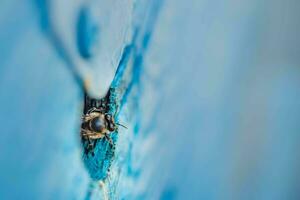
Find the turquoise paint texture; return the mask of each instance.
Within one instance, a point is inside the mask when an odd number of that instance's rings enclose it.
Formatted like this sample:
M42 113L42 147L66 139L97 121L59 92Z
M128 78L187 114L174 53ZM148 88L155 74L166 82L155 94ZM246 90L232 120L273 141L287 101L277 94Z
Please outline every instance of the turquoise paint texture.
M95 154L93 158L83 156L79 134L80 120L82 113L84 94L82 79L74 69L74 61L58 36L53 29L48 1L27 1L17 5L14 1L2 3L1 27L6 27L6 31L1 33L1 64L1 101L3 105L3 112L12 111L1 116L1 123L10 125L3 129L3 152L1 156L3 175L1 181L2 188L1 195L4 199L38 199L42 198L59 199L98 199L108 195L114 198L121 198L124 194L103 191L96 181L110 179L106 186L112 191L117 190L118 179L120 168L127 167L126 162L110 171L115 173L108 179L107 174L112 162L119 162L119 154L113 156L112 150L107 150L106 141L100 141L96 147ZM118 69L111 88L114 94L111 96L109 112L114 113L119 120L120 109L127 104L127 97L130 93L129 87L137 83L138 78L136 72L136 68L129 63L128 55L135 62L140 59L144 46L141 39L151 31L153 25L151 20L142 17L146 15L156 15L158 11L152 6L159 3L154 1L151 3L142 3L136 9L143 14L133 22L136 39L124 49ZM94 55L93 49L94 25L87 16L86 11L81 11L74 33L77 37L76 43L83 58L88 59ZM14 18L7 17L12 9L17 12ZM15 145L6 145L15 138L18 138ZM129 123L123 115L120 119L124 123ZM117 134L113 134L113 140L117 143ZM18 126L10 123L12 117ZM15 26L15 19L19 22L21 26ZM129 151L120 149L125 155ZM11 43L5 43L9 37ZM13 188L19 192L12 192ZM130 116L135 113L130 111ZM125 74L120 73L122 70Z
M132 17L130 29L133 38L121 44L124 48L116 50L116 68L88 65L115 42L108 39L107 27L115 31L117 26L100 26L94 29L97 24L107 25L109 21L93 21L95 10L90 16L87 11L97 5L95 0L78 7L78 12L71 27L71 32L66 39L57 33L51 17L54 11L49 8L50 1L30 1L1 0L0 7L0 120L1 125L0 156L0 199L159 199L163 200L182 199L260 199L264 200L299 199L299 155L300 76L299 65L299 13L300 3L296 0L269 0L219 1L203 0L107 1L107 5L125 3L108 12L120 13L120 27ZM95 157L85 157L79 135L80 123L84 101L83 78L75 66L77 63L70 50L74 50L90 69L96 68L105 73L107 69L113 70L114 78L109 82L112 93L109 112L115 114L117 121L126 125L128 129L119 128L118 133L114 133L115 150L109 149L104 140L97 143ZM73 38L70 46L65 45L65 40ZM67 1L60 0L61 5L65 5ZM73 1L70 8L80 1ZM66 7L61 7L65 12L70 10ZM67 30L61 26L60 31Z
M116 117L117 122L125 118L119 115L122 108L127 106L129 99L131 104L135 104L137 106L132 113L130 110L125 113L128 115L139 116L138 103L140 98L138 92L133 99L131 92L132 88L139 88L140 73L142 72L142 68L143 56L146 52L151 33L154 27L156 18L159 12L159 9L162 3L161 1L154 1L149 3L146 10L144 10L144 21L139 23L135 30L134 37L132 43L125 48L114 79L111 86L108 103L109 113ZM115 149L110 146L106 140L101 140L95 144L95 155L89 154L83 154L84 163L93 179L90 190L93 191L98 187L97 181L103 181L110 185L110 190L115 192L116 188L115 188L121 172L120 169L126 166L130 171L132 163L130 161L130 152L132 143L126 140L126 144L118 144L118 135L123 134L124 130L119 133L117 131L111 136L115 144L125 146L129 146L129 148L119 149L123 154L127 154L127 161L118 167L111 170L111 165L114 160L119 163L119 153L115 153ZM133 123L134 129L133 129L131 134L136 135L140 132L134 127L138 126L138 122L127 120L120 123ZM124 194L120 193L111 193L108 195L112 198L119 198ZM137 173L131 172L128 174L121 174L127 176L130 178L137 178ZM87 198L92 198L92 192L89 192ZM125 198L134 198L134 196L128 196ZM118 130L123 129L120 126ZM108 177L109 182L106 181Z

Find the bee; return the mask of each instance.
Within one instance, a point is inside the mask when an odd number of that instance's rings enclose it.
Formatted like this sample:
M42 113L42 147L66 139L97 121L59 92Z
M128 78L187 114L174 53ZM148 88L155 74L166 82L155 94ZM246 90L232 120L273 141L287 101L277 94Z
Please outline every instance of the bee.
M114 117L110 114L106 113L101 109L96 108L94 107L87 111L87 113L83 115L82 120L81 132L81 136L83 139L88 141L88 149L93 149L94 146L92 142L93 141L104 138L108 141L111 146L114 147L114 145L113 141L110 136L111 132L117 131L119 125L125 128L127 128L123 125L115 122L115 121Z

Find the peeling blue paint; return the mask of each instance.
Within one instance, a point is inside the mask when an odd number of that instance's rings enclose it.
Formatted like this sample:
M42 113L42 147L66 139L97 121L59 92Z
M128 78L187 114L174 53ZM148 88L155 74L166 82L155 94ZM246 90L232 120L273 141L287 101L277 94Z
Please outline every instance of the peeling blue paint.
M104 199L105 195L111 199L131 199L135 200L154 199L168 200L175 199L269 199L273 200L290 199L299 199L298 183L299 109L299 50L299 3L295 0L248 0L240 2L197 0L153 0L126 1L120 0L82 1L84 6L79 6L69 36L61 37L54 32L58 27L53 28L53 12L49 8L50 3L57 2L58 7L70 11L65 5L66 0L3 0L0 4L0 52L0 120L2 128L0 144L1 149L0 160L1 164L0 199ZM87 64L89 69L96 68L101 70L101 65L90 65L99 55L94 46L100 37L100 46L109 40L101 40L102 34L110 28L95 27L88 10L90 5L96 6L98 2L107 3L108 15L112 8L120 12L120 18L114 16L119 25L123 25L132 17L132 40L123 40L113 56L107 56L115 62L104 70L110 69L117 72L109 80L111 94L108 103L109 111L121 123L129 127L112 134L116 149L112 149L106 140L98 140L94 156L83 153L79 133L84 95L82 76L75 69L75 64ZM79 60L74 59L63 42L69 39L74 51L79 55ZM59 18L63 20L68 13L62 13ZM104 24L109 21L103 11ZM116 25L113 33L121 33ZM114 2L124 6L113 7ZM71 7L80 1L72 1Z
M152 30L154 25L154 15L157 15L159 11L159 5L161 5L161 1L151 2L158 5L150 7L147 11L152 20L145 21L142 27L143 27L142 31L137 30L135 35L139 35L139 37L134 37L133 43L125 47L122 57L113 82L111 86L108 104L109 109L109 113L116 117L117 120L119 120L118 116L121 109L126 104L127 98L130 93L133 86L139 87L139 79L142 67L143 53L145 53L151 34L150 30ZM105 139L100 139L95 145L95 155L87 154L83 154L83 159L86 166L91 176L95 180L103 180L107 178L107 174L115 156L114 150ZM112 138L115 144L117 142L118 134L117 132L112 133ZM138 121L134 126L134 130L133 134L137 135L138 131ZM132 115L139 115L138 106L137 106ZM132 169L128 165L128 171L131 175L138 175L138 173L131 173ZM138 97L132 99L137 105L138 103ZM128 156L130 160L130 152L128 152ZM134 38L141 38L141 40L137 40ZM145 30L148 32L141 32ZM128 63L130 59L132 62Z

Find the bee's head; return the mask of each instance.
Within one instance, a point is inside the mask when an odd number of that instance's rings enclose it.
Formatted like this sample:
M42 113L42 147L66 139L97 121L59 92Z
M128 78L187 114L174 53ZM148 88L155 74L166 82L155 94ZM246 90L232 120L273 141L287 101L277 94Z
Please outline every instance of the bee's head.
M115 131L117 127L116 128L116 124L113 117L111 117L113 116L109 114L105 114L105 119L107 123L107 129L112 132L113 131Z

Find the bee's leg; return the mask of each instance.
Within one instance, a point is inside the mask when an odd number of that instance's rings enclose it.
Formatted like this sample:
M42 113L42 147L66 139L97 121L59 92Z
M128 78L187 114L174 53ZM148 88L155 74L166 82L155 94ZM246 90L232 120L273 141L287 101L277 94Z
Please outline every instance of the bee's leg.
M106 139L112 147L116 147L115 146L112 139L107 135L109 134L105 134L105 137Z
M95 111L100 112L100 109L93 107L92 109L88 110L87 114L89 114Z
M88 149L91 150L94 148L94 144L92 143L90 139L88 139Z
M97 112L91 112L93 113L88 113L82 116L82 120L84 123L89 121L94 118L99 116L99 113Z
M80 132L82 137L86 135L87 131L86 129L82 128L81 127L81 132Z
M96 155L95 154L94 151L95 145L95 141L91 142L93 141L89 140L89 148L91 152L92 156Z
M90 151L93 157L95 154L94 152L95 142L89 139L88 140L88 145L87 150L89 153Z
M81 129L81 137L83 137L85 139L89 139L89 140L93 139L97 139L100 137L96 137L99 135L96 133L85 129Z
M95 111L96 108L94 107L92 108L89 110L88 110L86 114L89 114Z
M83 116L82 119L83 122L87 122L95 117L95 115L91 114L87 114Z

